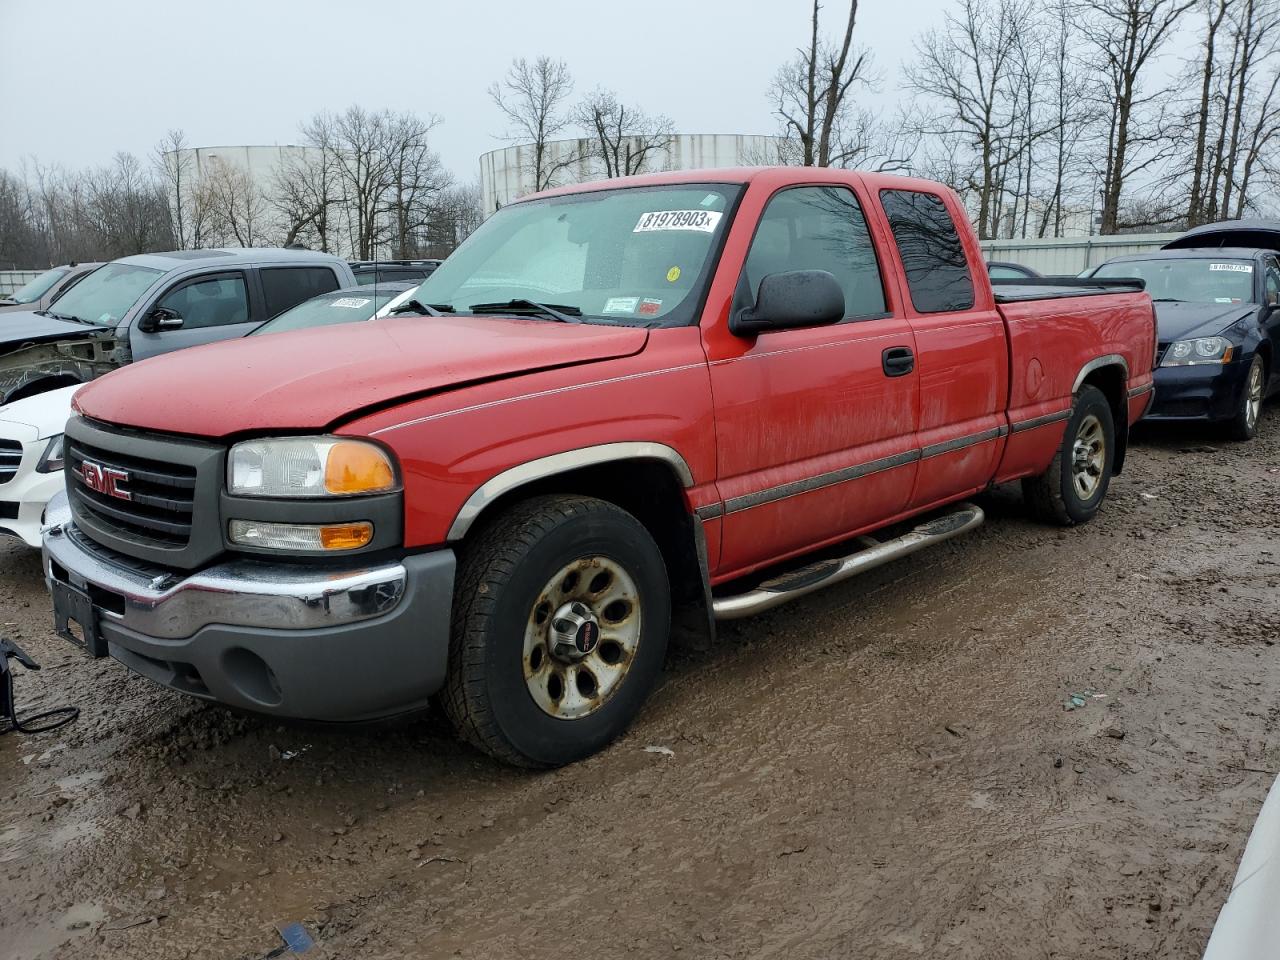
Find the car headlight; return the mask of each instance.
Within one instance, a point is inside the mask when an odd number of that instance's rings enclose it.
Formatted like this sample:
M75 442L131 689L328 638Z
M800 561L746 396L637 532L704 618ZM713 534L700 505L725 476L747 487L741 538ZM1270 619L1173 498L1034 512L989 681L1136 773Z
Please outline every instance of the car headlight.
M246 441L231 447L227 469L227 486L230 494L253 497L316 498L366 495L390 492L397 488L396 469L389 454L376 444L366 441L324 436L318 437L295 437Z
M36 466L36 471L42 473L55 473L63 471L65 463L64 456L64 435L60 434L50 439Z
M1225 337L1209 337L1175 341L1168 347L1161 365L1168 366L1207 364L1224 364L1230 361L1234 352L1234 345Z

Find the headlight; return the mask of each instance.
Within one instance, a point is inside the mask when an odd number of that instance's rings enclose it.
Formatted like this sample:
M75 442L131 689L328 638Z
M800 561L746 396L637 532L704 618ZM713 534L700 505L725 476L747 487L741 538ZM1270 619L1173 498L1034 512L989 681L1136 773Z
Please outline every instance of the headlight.
M1170 366L1206 364L1224 364L1230 361L1234 352L1234 345L1225 337L1209 337L1176 341L1172 343L1166 352L1161 366Z
M299 437L245 441L232 447L228 461L227 486L233 496L311 498L376 494L394 490L397 484L395 467L388 453L374 443L334 437Z
M64 468L64 435L60 434L50 439L36 466L37 473L52 473L61 472Z

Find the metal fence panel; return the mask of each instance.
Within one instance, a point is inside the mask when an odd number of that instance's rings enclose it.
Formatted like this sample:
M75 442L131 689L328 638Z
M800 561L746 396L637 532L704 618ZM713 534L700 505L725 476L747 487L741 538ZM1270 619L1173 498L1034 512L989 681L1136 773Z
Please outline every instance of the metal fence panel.
M1181 234L1175 233L1033 239L987 240L980 243L987 261L1004 261L1022 264L1049 276L1075 276L1087 268L1118 256L1152 251Z
M24 271L14 270L12 271L0 271L0 297L9 295L40 275L44 271Z

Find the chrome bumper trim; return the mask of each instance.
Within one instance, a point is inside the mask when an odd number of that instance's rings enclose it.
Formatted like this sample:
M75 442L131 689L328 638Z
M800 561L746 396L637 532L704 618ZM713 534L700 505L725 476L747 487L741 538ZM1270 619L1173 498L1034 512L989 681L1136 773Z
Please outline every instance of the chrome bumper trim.
M63 524L47 528L43 537L44 571L49 580L66 580L79 589L94 587L121 598L123 613L94 602L104 619L152 638L184 638L211 624L259 628L298 630L339 626L385 615L400 603L406 592L407 573L400 562L340 569L249 559L220 563L185 577L123 566L80 545ZM66 572L64 576L55 575L54 564Z

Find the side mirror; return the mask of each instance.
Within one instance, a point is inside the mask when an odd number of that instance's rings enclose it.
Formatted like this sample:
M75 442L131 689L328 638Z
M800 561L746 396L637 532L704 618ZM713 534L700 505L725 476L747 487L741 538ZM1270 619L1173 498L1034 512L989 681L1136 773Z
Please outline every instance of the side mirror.
M155 307L139 324L139 329L147 333L152 333L181 328L184 322L182 316L172 309L164 307Z
M819 270L799 270L766 275L760 283L755 305L738 311L730 317L730 331L741 336L750 336L769 330L832 324L845 319L844 291L831 273Z

